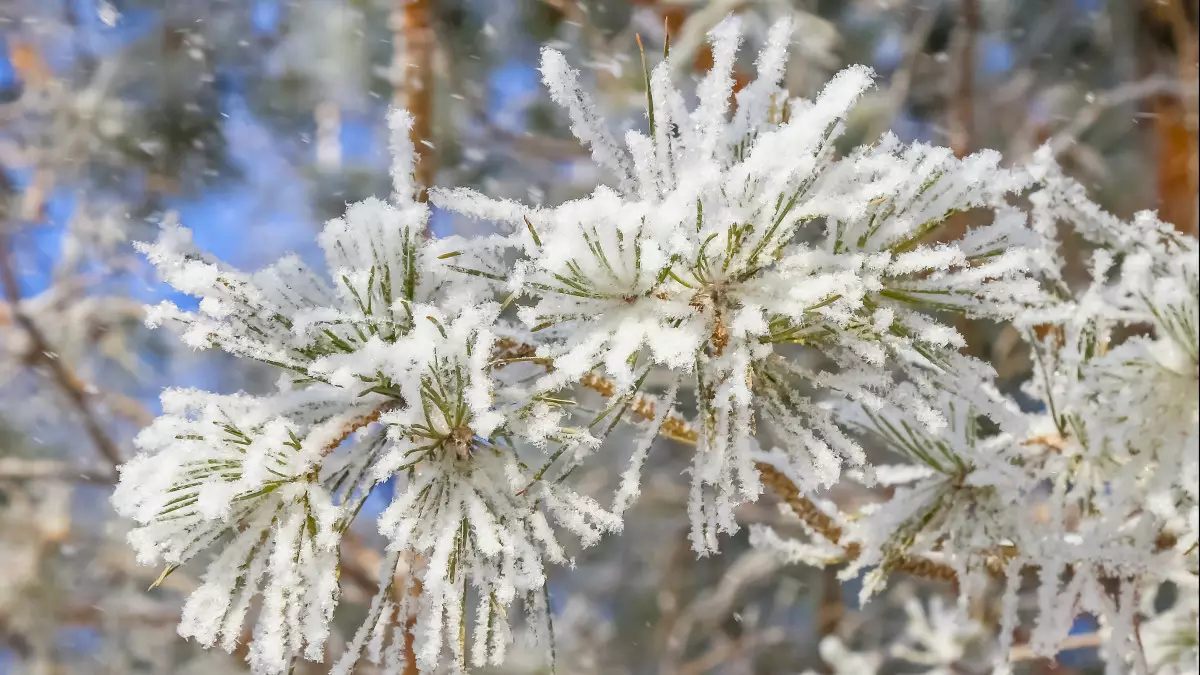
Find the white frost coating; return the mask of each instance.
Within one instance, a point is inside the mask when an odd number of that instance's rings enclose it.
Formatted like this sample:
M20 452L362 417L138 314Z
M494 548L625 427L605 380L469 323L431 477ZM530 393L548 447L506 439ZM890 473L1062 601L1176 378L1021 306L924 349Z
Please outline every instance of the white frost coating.
M406 109L394 109L389 112L387 119L389 130L389 148L392 161L390 170L393 186L392 200L398 205L413 204L417 201L419 189L414 182L414 153L409 134L413 124L413 118Z
M901 145L893 138L838 160L832 148L851 106L871 84L871 70L855 66L834 77L814 102L791 101L779 87L791 29L786 21L773 26L759 61L759 77L739 93L737 110L730 119L731 68L741 33L733 18L713 30L714 67L699 85L697 109L687 113L662 64L650 76L655 125L651 136L629 131L621 165L632 164L634 185L616 190L600 187L591 196L527 214L537 239L520 229L510 243L523 257L524 292L537 302L519 316L544 336L538 353L554 360L555 370L539 382L540 389L553 391L586 377L598 363L618 394L629 391L647 369L665 369L697 387L704 397L691 509L698 551L716 547L715 532L734 528L731 508L761 492L748 450L753 406L786 439L792 463L821 467L813 486L833 484L846 458L856 463L863 456L855 441L839 434L827 414L792 388L796 379L816 380L847 400L883 399L911 407L910 399L890 398L891 378L864 383L861 372L885 375L893 365L908 372L943 366L910 356L925 352L945 353L963 342L952 326L928 320L922 312L931 306L1003 319L1048 300L1028 271L1023 245L1033 242L1022 220L1000 216L1013 211L1006 197L1029 183L1019 172L1000 169L993 152L958 160L946 148ZM997 211L996 223L973 230L962 241L931 248L919 243L930 228L953 212L977 208ZM769 357L786 344L815 344L839 365L837 373L800 373ZM509 202L487 208L475 194L442 200L441 206L469 215L516 221ZM561 54L546 51L543 66L560 102L575 83ZM599 122L582 97L571 97L571 120L589 120L579 139L595 149Z
M597 115L593 101L580 84L578 71L570 67L565 58L560 52L547 47L542 49L540 70L544 84L555 102L566 109L571 119L571 129L578 139L591 149L593 159L616 176L623 190L629 185L630 177L629 162L610 133Z
M908 626L888 655L940 674L973 654L1005 673L1023 600L1036 612L1026 650L1054 655L1081 611L1102 619L1110 672L1194 672L1196 654L1170 642L1197 625L1194 601L1161 613L1146 603L1164 581L1193 586L1200 502L1200 266L1196 242L1144 212L1128 224L1102 211L1041 152L1030 167L1006 168L994 151L957 159L948 148L902 143L892 134L842 154L835 149L854 104L871 85L872 71L856 65L836 75L813 101L791 98L781 87L791 28L786 20L770 28L755 79L734 95L732 69L741 35L733 18L710 35L715 65L700 83L693 109L661 63L650 72L651 129L627 132L619 146L561 53L543 50L542 78L597 164L615 173L618 184L552 207L533 207L460 188L431 190L433 203L462 215L501 222L501 234L426 238L429 208L418 200L408 113L390 114L393 196L355 203L319 235L330 275L315 275L293 256L253 274L234 270L194 248L190 232L168 219L157 242L138 245L168 283L200 299L195 313L164 303L147 320L179 328L183 342L272 365L281 373L277 392L259 396L165 390L162 415L135 440L140 453L124 465L112 503L136 524L128 537L141 563L180 565L212 549L200 587L186 600L179 633L232 651L257 607L249 661L255 673L286 673L298 659L322 659L337 598L340 536L377 483L394 478L395 495L377 523L388 542L378 596L332 672L351 673L363 656L387 672L402 672L411 618L417 665L426 671L501 664L514 637L514 605L523 607L527 632L548 652L547 563L571 565L573 549L622 530L655 440L691 445L688 511L696 553L711 554L740 526L737 509L783 477L809 540L789 540L770 528L752 527L750 543L793 564L845 564L843 579L865 573L863 600L915 565L955 579L964 606L988 601L993 579L1003 581L998 650L966 648L982 631L943 604L907 603ZM1023 393L1043 408L1027 413L999 392L992 366L965 355L956 315L1009 323L1030 341L1035 370ZM1076 293L1065 283L1055 237L1064 224L1096 246L1090 284ZM628 458L601 499L576 492L572 477L602 452ZM832 637L820 649L835 672L868 673L882 666L880 655L854 653ZM845 481L889 490L850 515L819 495ZM954 241L938 240L938 225L960 213L989 214ZM696 419L681 418L675 399L696 402ZM1037 569L1036 591L1023 599L1021 581ZM621 446L616 427L633 427L632 448Z

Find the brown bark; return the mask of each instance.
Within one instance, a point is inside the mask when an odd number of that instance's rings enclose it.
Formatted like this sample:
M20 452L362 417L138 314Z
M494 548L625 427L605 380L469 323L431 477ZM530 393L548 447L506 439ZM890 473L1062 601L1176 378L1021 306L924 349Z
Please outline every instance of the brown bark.
M396 49L393 65L393 73L403 72L402 85L393 92L393 104L407 109L413 120L410 136L416 155L414 180L419 188L419 200L426 201L428 188L433 184L436 174L436 157L433 136L432 110L433 106L433 60L436 37L433 24L433 0L397 0L396 11L392 17ZM414 648L414 616L406 619L404 639L405 667L402 675L419 675ZM415 598L422 593L422 585L417 573L420 562L415 556L406 573L413 575L410 592Z
M971 151L974 119L975 75L975 56L977 40L981 25L981 16L978 0L962 0L959 22L955 36L954 57L957 63L955 76L952 80L952 91L950 95L949 116L949 141L954 154L960 158L967 156Z
M1142 8L1140 34L1142 71L1175 71L1180 81L1179 95L1160 95L1150 100L1149 107L1152 114L1155 155L1157 205L1161 219L1173 224L1181 231L1194 235L1200 234L1200 215L1197 210L1197 198L1200 193L1200 178L1198 137L1200 72L1200 37L1198 33L1196 0L1168 0L1148 3Z
M432 114L433 58L435 35L433 24L433 3L429 0L398 0L397 15L393 15L396 44L404 46L397 49L393 67L403 72L402 86L394 90L393 105L406 108L413 119L410 135L416 154L415 179L420 188L420 200L425 201L428 187L433 183L436 173L435 147L432 142L433 134Z

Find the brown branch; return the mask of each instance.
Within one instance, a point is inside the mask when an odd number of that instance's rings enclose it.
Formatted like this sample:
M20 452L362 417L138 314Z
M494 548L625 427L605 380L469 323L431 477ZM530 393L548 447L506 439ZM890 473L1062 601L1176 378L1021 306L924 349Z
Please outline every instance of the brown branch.
M834 520L800 492L793 482L772 465L760 462L756 466L764 484L772 489L806 525L829 542L843 549L846 561L854 561L862 552L860 545L855 542L842 543L843 530ZM902 555L887 565L889 570L933 580L957 584L957 573L949 566L916 556Z
M785 637L780 629L776 628L771 630L758 632L733 638L724 637L709 649L692 660L683 664L675 671L674 675L703 675L736 658L743 656L760 647L773 645L783 641Z
M433 184L436 173L436 158L434 153L432 120L433 56L435 37L433 26L433 3L429 0L396 0L398 6L391 19L394 32L394 41L398 48L394 51L393 74L403 73L401 85L394 90L393 105L407 109L413 120L410 136L417 158L415 172L415 180L420 189L419 198L423 202L427 197L427 188Z
M369 597L375 595L378 591L379 568L383 559L376 550L366 545L358 534L352 530L348 530L342 535L341 544L341 565L339 571L340 578L345 579L352 583Z
M409 136L417 156L414 177L420 201L426 201L428 188L433 184L437 168L433 140L432 110L433 104L433 57L436 38L433 25L433 0L395 0L397 4L391 17L395 48L393 59L393 75L404 74L393 94L393 102L406 108L413 120ZM420 675L416 662L414 642L414 618L409 618L405 623L404 644L405 666L402 675ZM413 598L419 597L422 591L420 579L415 572L419 562L415 557L407 572L413 578L409 591Z
M812 529L834 545L843 548L847 562L853 560L861 554L861 547L855 541L842 545L843 530L833 519L822 511L810 500L802 495L794 483L769 463L756 463L762 482L771 489ZM888 563L888 570L939 581L957 583L957 575L952 567L923 558L903 555ZM667 416L659 435L692 445L698 441L699 434L687 421L675 416ZM643 421L655 419L655 402L647 397L638 396L629 406L633 416ZM615 385L605 378L589 373L581 381L582 385L607 397L611 397L615 391Z
M981 23L979 0L960 0L961 11L951 47L956 66L953 77L949 78L951 89L949 93L948 128L949 144L956 157L963 158L970 154L973 146L976 50ZM973 323L964 315L955 319L955 328L966 340L964 353L984 359L988 349L986 333L978 323ZM967 212L955 212L934 232L934 240L938 242L956 241L965 236L970 220Z
M393 399L383 403L368 413L364 414L352 419L343 426L338 436L323 446L319 455L324 456L333 452L354 433L377 421L382 414L404 404L399 399Z
M6 236L0 231L0 279L5 287L10 313L14 321L27 335L33 346L33 355L45 365L60 389L71 403L80 417L83 425L98 451L113 472L124 460L119 450L103 427L89 402L90 395L81 381L77 379L51 346L45 335L37 325L21 308L21 295Z
M1197 209L1197 196L1200 191L1200 136L1200 94L1197 90L1197 80L1200 75L1200 35L1188 17L1188 9L1184 6L1185 0L1167 0L1159 4L1169 26L1175 46L1181 90L1178 97L1161 97L1159 114L1156 121L1160 143L1159 153L1161 210L1165 219L1174 224L1181 231L1195 235L1200 234L1200 213Z
M952 82L953 89L951 94L949 122L949 143L956 156L962 158L971 152L974 117L974 88L975 54L981 23L980 7L977 0L961 0L962 11L955 37L957 70Z

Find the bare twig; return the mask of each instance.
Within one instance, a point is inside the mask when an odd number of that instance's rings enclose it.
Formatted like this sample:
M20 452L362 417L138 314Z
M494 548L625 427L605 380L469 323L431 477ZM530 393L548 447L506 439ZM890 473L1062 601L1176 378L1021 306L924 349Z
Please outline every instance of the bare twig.
M1162 94L1173 94L1179 91L1178 82L1175 78L1156 76L1141 81L1125 84L1096 95L1089 105L1081 109L1075 117L1062 129L1052 137L1048 143L1054 155L1057 156L1066 150L1073 143L1107 111L1112 108L1149 97Z
M683 664L675 671L675 675L703 675L722 665L762 647L778 644L787 638L785 632L778 627L763 631L759 631L733 639L726 638L718 640L711 648L690 661Z
M58 356L37 324L21 308L21 295L7 240L4 233L0 232L0 279L4 284L10 312L14 321L27 335L33 346L33 355L47 367L56 383L80 416L82 423L98 451L113 472L123 461L121 453L104 428L89 402L90 395L82 384Z
M0 481L57 480L71 482L78 482L102 485L112 485L114 477L110 471L97 472L81 468L70 463L53 460L19 458L15 457L2 457L0 461Z
M915 8L918 13L906 44L903 61L892 77L887 93L887 109L878 117L867 138L874 139L893 126L897 114L903 107L908 98L912 82L919 60L929 35L936 23L939 9L935 7Z
M663 651L659 669L661 673L702 672L693 665L691 669L679 664L694 630L699 626L714 626L734 611L738 599L746 588L772 575L783 564L777 556L763 551L750 550L739 557L727 568L717 584L699 595L683 609L672 627Z

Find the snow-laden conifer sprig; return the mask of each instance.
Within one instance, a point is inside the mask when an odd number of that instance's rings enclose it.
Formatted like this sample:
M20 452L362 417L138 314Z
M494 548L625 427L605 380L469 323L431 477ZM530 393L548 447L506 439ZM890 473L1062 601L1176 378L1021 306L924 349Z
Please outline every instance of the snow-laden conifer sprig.
M1025 466L1029 452L1020 442L1029 436L1023 431L1024 420L1015 409L996 402L989 420L954 391L942 392L939 405L948 426L932 433L920 421L892 410L872 411L863 407L846 416L846 422L871 434L908 462L899 466L881 465L874 467L876 480L894 489L890 500L866 509L848 524L845 539L860 551L855 560L840 575L850 579L870 569L861 594L863 601L879 590L899 562L914 556L932 556L953 566L961 584L972 574L990 575L1003 570L1007 552L1024 520L1012 508L1026 498L1031 485ZM990 423L999 427L998 432L984 434L983 426Z
M426 554L420 577L426 589L410 613L416 616L421 668L432 670L447 643L464 665L463 643L445 632L465 632L464 595L468 582L478 588L480 629L472 660L497 662L509 637L505 611L516 597L545 616L543 560L569 562L545 514L591 543L620 523L596 504L559 485L539 485L518 456L517 440L539 465L547 443L566 448L592 442L587 432L561 427L560 400L530 394L515 380L495 391L491 374L498 305L480 302L470 281L442 289L444 242L423 238L428 207L414 200L406 114L392 114L395 192L392 205L372 199L348 207L345 217L331 221L320 236L332 284L290 258L253 275L237 272L193 249L188 231L170 222L158 242L142 247L170 284L201 299L199 312L184 312L169 304L159 308L150 322L172 321L194 347L215 347L281 368L280 391L269 396L216 396L190 390L164 394L165 414L139 437L140 455L125 466L113 502L140 525L130 536L143 561L178 566L208 548L217 554L201 588L188 599L180 633L232 649L254 596L263 595L249 660L257 673L285 673L297 657L320 658L337 596L340 536L376 484L399 472L403 487L380 523L396 550Z
M1127 224L1105 213L1042 155L1028 170L1003 168L995 152L958 159L946 148L903 144L890 135L842 155L835 149L851 107L870 84L870 70L856 66L837 75L813 101L790 97L780 86L791 27L772 26L754 81L735 93L731 71L740 40L737 20L728 20L710 35L714 60L690 110L664 62L646 74L648 130L614 139L561 53L544 50L542 72L552 98L566 108L573 131L616 180L580 200L538 209L464 190L433 190L433 199L456 212L509 225L500 234L473 238L425 236L428 208L417 200L406 114L391 115L394 195L353 205L320 234L328 276L310 272L293 256L255 274L240 273L193 249L189 232L169 222L158 242L141 247L172 285L201 299L194 313L164 303L150 320L180 327L185 341L280 367L279 391L261 396L166 391L163 415L138 438L139 456L125 465L113 502L137 524L130 538L143 561L178 566L208 550L213 556L200 589L187 600L181 633L232 649L255 597L262 596L249 658L256 673L284 673L298 657L321 658L336 600L339 540L377 484L392 479L396 493L377 524L389 541L376 597L334 671L349 674L364 654L393 674L405 669L409 626L421 672L500 663L512 638L511 609L521 602L531 630L548 645L547 563L571 563L564 532L586 546L621 528L656 438L693 446L689 505L693 547L704 555L738 527L735 507L770 486L791 508L812 540L803 544L758 526L751 543L810 564L847 564L845 576L868 570L867 596L897 573L955 582L965 600L983 599L991 580L1004 584L999 666L1008 656L1023 578L1038 573L1032 653L1052 655L1081 611L1102 618L1110 661L1145 673L1153 661L1140 645L1133 618L1159 583L1196 569L1200 343L1200 272L1195 242L1146 213ZM1046 409L1026 414L998 392L990 366L958 353L965 340L944 319L949 313L1008 321L1030 333L1036 372L1025 391ZM609 510L570 489L575 470L601 451L627 455ZM1064 222L1097 246L1091 284L1078 292L1066 282L1054 237ZM842 514L819 491L844 479L892 488L881 504ZM991 211L993 220L950 243L926 243L949 216ZM635 424L632 448L619 449L612 432L622 421ZM607 400L596 410L569 389L593 389ZM867 461L869 444L892 449L882 466ZM523 327L500 317L510 307ZM1014 197L1028 197L1030 219Z
M1084 494L1114 522L1122 522L1122 514L1151 514L1161 522L1175 521L1198 508L1197 479L1200 474L1200 256L1195 238L1181 235L1149 213L1139 213L1131 224L1102 216L1077 231L1101 247L1093 255L1091 285L1049 312L1055 327L1044 339L1034 340L1035 370L1027 390L1047 405L1041 432L1055 437L1074 465L1072 492ZM1077 195L1069 203L1076 212L1093 213L1099 209ZM1184 519L1174 533L1195 542L1196 531ZM1039 211L1070 216L1069 210L1039 207ZM1122 232L1139 232L1142 236L1133 238ZM1046 314L1038 311L1036 320L1045 320Z
M390 435L388 449L371 469L378 479L400 474L396 496L380 518L380 527L394 553L416 553L424 560L421 595L416 607L408 608L416 617L416 660L423 670L433 669L447 644L457 666L498 664L511 637L507 613L514 600L523 600L528 611L537 612L545 579L544 561L569 562L549 519L578 535L585 546L595 542L603 532L618 528L620 522L591 500L550 483L533 483L514 438L567 445L585 441L586 435L555 426L556 412L544 408L548 398L505 400L510 390L496 391L493 369L494 323L499 306L491 304L466 309L450 318L433 306L415 305L413 330L396 345L412 361L411 376L403 381L401 394L407 405L380 416ZM387 627L364 624L364 631L380 631ZM365 634L358 647L376 640ZM348 668L356 655L343 660ZM530 620L545 620L536 613Z
M217 642L228 651L235 647L253 597L263 595L249 658L257 672L284 672L294 658L320 659L337 597L338 545L346 511L334 503L328 482L321 479L319 461L344 435L364 405L345 398L335 405L327 392L308 390L262 398L243 395L221 396L190 390L168 390L163 396L164 414L136 438L141 454L124 465L113 500L118 511L140 524L128 535L142 563L167 563L166 574L208 548L218 548L199 587L186 601L179 631L209 647Z
M232 269L193 247L190 231L169 219L156 243L138 245L170 286L200 299L198 311L184 311L167 301L150 311L149 324L171 323L181 329L183 341L196 348L216 347L242 357L275 365L290 371L297 383L338 379L338 385L387 392L393 385L379 367L388 346L412 327L411 305L441 296L443 266L435 264L443 243L422 238L428 219L428 206L415 200L411 177L396 178L391 204L371 197L349 206L344 216L330 221L319 236L329 280L309 269L298 257L289 255L263 270L250 274ZM412 153L406 134L412 120L400 110L389 117L396 154ZM469 297L469 284L456 284L455 298ZM397 161L396 172L411 164L411 158ZM328 363L332 359L336 364L355 363L349 370ZM314 371L314 362L324 366Z
M1136 631L1139 594L1152 592L1179 566L1195 558L1197 447L1200 405L1195 329L1199 292L1195 240L1172 233L1146 213L1137 218L1152 236L1136 242L1107 231L1136 225L1101 218L1077 229L1083 236L1108 246L1095 254L1092 284L1057 304L1046 305L1022 319L1041 323L1045 338L1031 338L1035 373L1025 392L1045 407L1041 413L1023 414L978 382L944 383L939 399L949 426L935 431L901 409L856 407L840 413L841 422L864 429L908 462L898 467L873 466L876 482L896 486L890 498L842 521L835 543L853 553L847 576L873 566L863 593L874 592L903 556L931 556L953 566L961 594L970 598L985 592L987 576L1002 580L1007 588L999 637L1003 667L1018 620L1017 601L1023 571L1038 570L1037 613L1027 650L1042 657L1057 653L1078 614L1089 611L1102 620L1111 665L1127 664L1136 672L1151 672ZM1038 208L1042 214L1102 213L1076 193L1053 186ZM757 532L757 542L791 558L821 565L829 556L798 556L788 551L816 551L827 545L815 530L813 544L792 543L769 532ZM1143 332L1119 339L1120 329ZM1068 205L1055 202L1070 193ZM1108 251L1122 253L1119 264Z
M829 554L830 542L845 550L851 562L838 576L850 579L867 570L863 599L877 592L893 575L918 570L910 561L928 559L948 567L964 599L984 595L994 579L1007 587L1000 619L997 668L1006 666L1013 630L1018 627L1017 598L1025 570L1038 571L1037 611L1028 648L1041 657L1057 653L1079 613L1092 612L1106 624L1111 650L1122 658L1138 653L1133 641L1134 599L1124 590L1113 598L1112 589L1155 588L1178 553L1176 535L1157 517L1114 495L1128 492L1116 467L1105 461L1088 461L1070 438L1036 433L1042 426L1036 416L1028 421L1013 408L986 421L970 408L959 406L953 392L946 392L942 402L949 425L938 433L927 432L918 420L893 412L858 411L848 420L880 439L907 464L874 466L877 482L894 490L886 501L868 506L841 522L833 542L811 527L812 543L793 542L761 528L752 535L754 545L777 551L791 561L822 565L840 559Z
M837 75L814 101L791 98L780 86L791 26L785 21L774 26L758 62L758 78L733 96L732 64L740 39L738 20L730 18L711 32L714 66L697 87L698 103L690 112L670 79L666 61L647 74L649 135L630 130L623 148L610 136L561 53L543 49L542 75L555 101L567 108L574 133L617 178L617 189L601 186L592 195L551 208L521 208L462 190L432 192L435 203L470 216L506 221L514 228L508 243L522 255L513 270L498 268L493 242L455 262L458 269L532 299L518 313L539 338L538 354L555 364L538 386L547 392L576 383L596 368L615 381L620 393L630 392L650 368L666 369L699 392L701 436L693 471L693 543L699 552L715 551L718 532L737 529L730 509L762 492L751 456L755 416L768 419L808 490L836 482L843 463L862 464L862 452L799 387L808 385L877 406L893 392L891 370L976 368L954 352L963 342L953 328L933 320L925 310L944 309L1003 318L1042 300L1036 282L1026 277L1027 245L1036 242L1022 215L1006 198L1029 185L1023 172L1001 169L995 152L957 159L946 148L901 144L892 136L839 158L835 148L849 110L871 82L870 70L856 66ZM993 209L996 222L970 231L958 242L933 246L922 241L956 211ZM820 372L783 364L777 357L792 345L817 348L838 367ZM916 399L891 398L898 405Z

